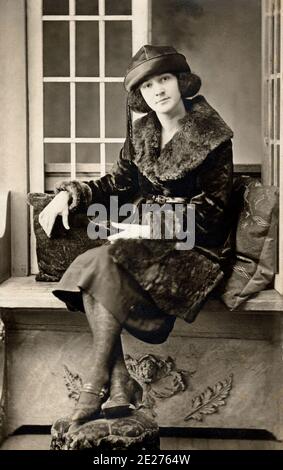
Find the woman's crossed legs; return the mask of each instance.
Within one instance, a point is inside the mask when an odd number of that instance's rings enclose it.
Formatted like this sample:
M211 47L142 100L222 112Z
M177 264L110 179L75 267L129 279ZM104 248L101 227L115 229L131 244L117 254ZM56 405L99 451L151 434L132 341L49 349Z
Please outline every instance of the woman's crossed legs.
M72 416L72 422L75 424L81 424L99 416L102 407L104 414L109 417L120 416L128 412L130 408L131 403L135 404L141 400L141 387L135 380L130 377L125 364L121 341L121 336L122 326L118 321L103 305L98 302L89 294L83 291L83 300L85 311L93 337L93 341L89 365L89 370L86 381L81 391L79 399ZM110 397L105 403L106 396Z

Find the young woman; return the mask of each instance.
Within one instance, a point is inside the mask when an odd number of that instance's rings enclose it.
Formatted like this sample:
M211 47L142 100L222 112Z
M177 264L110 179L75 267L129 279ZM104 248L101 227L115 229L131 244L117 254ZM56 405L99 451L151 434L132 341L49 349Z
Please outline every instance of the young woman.
M125 365L120 336L123 328L141 340L153 343L164 342L172 329L177 315L189 322L193 321L205 300L221 280L229 255L229 202L232 186L232 132L219 115L202 96L197 96L201 83L199 77L192 74L185 57L172 47L145 45L134 56L126 74L124 85L128 93L128 104L133 111L148 113L131 125L130 113L128 117L128 134L116 166L111 173L97 180L84 183L76 181L62 183L56 189L56 196L40 215L40 222L49 237L57 215L62 216L64 226L68 228L68 211L87 207L94 202L108 205L111 194L119 197L119 205L139 197L144 201L164 203L178 200L195 205L195 247L189 250L177 250L176 240L151 240L147 224L116 224L123 231L109 237L110 243L87 251L75 259L62 278L54 294L66 303L69 309L85 312L93 335L93 344L88 375L72 417L76 425L98 417L102 409L106 415L113 416L127 412L140 391L137 384L130 378Z

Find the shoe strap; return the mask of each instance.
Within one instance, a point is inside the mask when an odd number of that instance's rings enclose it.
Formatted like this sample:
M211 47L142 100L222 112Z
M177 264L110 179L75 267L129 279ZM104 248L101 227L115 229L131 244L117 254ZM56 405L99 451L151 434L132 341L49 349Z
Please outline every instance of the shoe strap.
M84 384L81 390L81 392L85 392L90 393L100 398L104 398L107 392L107 388L103 387L99 390L97 390L91 383L87 383L85 384Z

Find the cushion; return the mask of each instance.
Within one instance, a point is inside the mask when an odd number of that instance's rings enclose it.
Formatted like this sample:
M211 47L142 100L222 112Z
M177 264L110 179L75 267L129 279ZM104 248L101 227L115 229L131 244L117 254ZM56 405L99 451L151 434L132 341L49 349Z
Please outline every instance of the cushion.
M229 275L225 282L224 291L221 297L227 307L233 310L237 308L252 295L268 287L273 280L276 269L276 241L279 207L279 193L278 188L271 186L263 186L260 181L254 178L241 176L237 178L234 185L237 189L237 193L241 198L240 211L236 231L235 249L236 253L233 265Z
M74 429L69 431L70 423L70 418L62 418L57 420L53 425L51 431L52 440L51 441L51 450L81 450L92 449L106 452L119 451L139 451L143 450L152 451L157 451L160 447L159 432L158 424L144 412L133 410L130 415L118 418L108 419L103 418L88 422Z
M59 281L62 276L71 263L76 257L89 249L100 246L106 241L104 240L91 240L87 234L87 227L90 221L85 213L69 212L69 220L70 230L66 230L63 225L61 217L57 218L53 229L51 238L48 237L39 223L38 218L40 213L49 202L53 199L54 195L39 193L30 193L28 196L28 202L33 208L33 223L36 240L36 249L39 272L36 276L36 281Z

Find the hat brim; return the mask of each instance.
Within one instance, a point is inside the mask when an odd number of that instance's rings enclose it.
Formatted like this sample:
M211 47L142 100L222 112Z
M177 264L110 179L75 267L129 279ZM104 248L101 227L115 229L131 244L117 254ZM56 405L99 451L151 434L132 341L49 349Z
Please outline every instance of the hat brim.
M146 60L135 67L129 71L125 78L124 83L125 88L128 92L136 88L144 81L148 78L153 75L159 75L163 73L170 72L180 73L183 72L190 72L190 68L187 63L186 58L182 54L176 53L162 55L161 56Z

